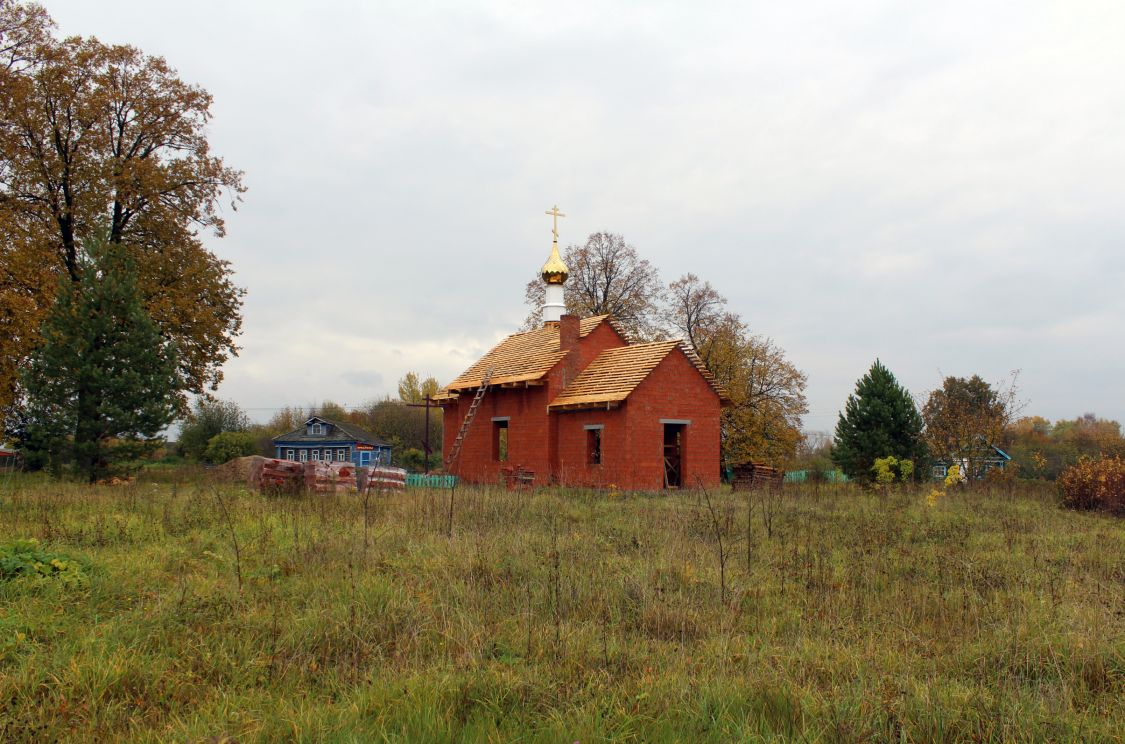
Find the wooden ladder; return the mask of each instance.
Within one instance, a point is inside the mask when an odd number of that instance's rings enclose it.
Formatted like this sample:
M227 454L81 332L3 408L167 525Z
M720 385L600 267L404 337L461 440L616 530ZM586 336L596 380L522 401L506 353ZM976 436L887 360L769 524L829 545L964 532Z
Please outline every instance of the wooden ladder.
M481 380L480 386L477 391L452 447L450 454L446 462L446 471L450 468L459 455L464 439L486 393L494 368L489 368Z

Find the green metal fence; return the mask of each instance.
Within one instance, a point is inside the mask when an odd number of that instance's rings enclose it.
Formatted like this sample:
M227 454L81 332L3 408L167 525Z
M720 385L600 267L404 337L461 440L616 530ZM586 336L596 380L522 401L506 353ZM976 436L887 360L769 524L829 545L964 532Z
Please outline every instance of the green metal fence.
M797 470L795 471L787 471L784 476L784 482L791 483L804 483L809 481L810 477L810 470ZM836 483L848 482L848 478L843 472L836 470L834 471L822 471L821 473L823 482Z
M451 475L435 475L415 474L411 473L406 475L406 486L416 488L441 488L445 489L452 488L457 484L457 476Z

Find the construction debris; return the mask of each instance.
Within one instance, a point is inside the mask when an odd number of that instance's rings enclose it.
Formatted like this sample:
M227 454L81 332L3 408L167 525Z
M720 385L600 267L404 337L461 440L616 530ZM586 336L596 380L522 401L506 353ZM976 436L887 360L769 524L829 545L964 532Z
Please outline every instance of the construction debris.
M755 462L751 461L733 467L733 477L731 483L732 491L748 490L773 485L781 485L784 475L784 471L770 466L763 462Z
M500 469L505 482L506 487L510 490L519 489L530 487L534 483L535 475L534 471L518 465L516 466L507 466Z

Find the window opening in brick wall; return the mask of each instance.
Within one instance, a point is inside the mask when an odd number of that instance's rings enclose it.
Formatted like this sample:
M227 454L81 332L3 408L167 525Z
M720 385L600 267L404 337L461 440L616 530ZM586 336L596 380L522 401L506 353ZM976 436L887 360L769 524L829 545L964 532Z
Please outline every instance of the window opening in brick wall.
M586 431L587 449L587 463L591 465L599 465L602 461L602 429L598 428L591 428Z
M492 454L493 460L503 462L508 461L508 426L509 422L506 420L493 421Z

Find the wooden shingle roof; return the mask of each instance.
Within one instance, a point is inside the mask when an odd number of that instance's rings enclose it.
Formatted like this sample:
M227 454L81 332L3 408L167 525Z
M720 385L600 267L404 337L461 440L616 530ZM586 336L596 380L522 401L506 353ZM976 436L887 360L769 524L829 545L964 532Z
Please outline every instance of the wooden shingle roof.
M603 351L550 403L549 409L556 410L618 404L625 400L632 392L673 349L679 348L696 368L723 401L727 401L727 395L694 352L679 340L673 340L626 346Z
M689 343L683 342L681 339L679 346L681 350L719 397L722 404L726 405L731 403L728 390L717 380Z
M510 335L444 388L435 400L447 399L462 391L478 388L487 370L493 369L490 385L497 385L539 381L567 354L560 347L559 325L551 324L534 330ZM585 337L604 321L612 322L607 314L580 319L580 336Z
M624 400L672 349L678 345L678 341L665 341L622 347L603 351L549 404L549 410L606 403L618 403Z

